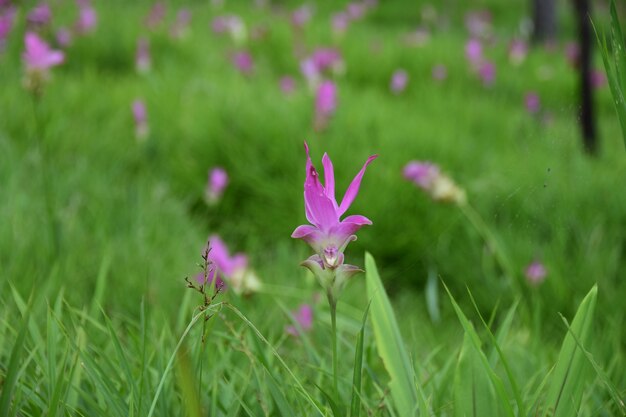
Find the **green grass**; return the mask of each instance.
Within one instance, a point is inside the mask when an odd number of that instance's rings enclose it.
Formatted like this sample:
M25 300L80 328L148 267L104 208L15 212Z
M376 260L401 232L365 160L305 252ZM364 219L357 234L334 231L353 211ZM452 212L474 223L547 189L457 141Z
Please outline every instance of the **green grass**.
M190 5L194 17L189 38L170 40L165 27L149 33L141 24L149 3L98 3L99 24L97 32L75 40L37 103L23 90L21 61L24 6L0 60L0 369L0 416L308 416L315 415L408 416L418 409L422 415L573 415L609 416L625 415L624 330L626 196L622 186L626 171L623 143L608 86L596 92L601 151L595 159L583 154L576 122L576 75L560 52L535 47L518 68L508 63L506 49L527 6L521 1L507 7L494 0L477 2L493 11L497 38L485 54L498 64L495 86L485 89L464 61L464 2L452 2L451 12L435 7L448 26L434 27L430 42L419 49L403 45L402 37L419 23L422 4L383 3L336 41L328 31L329 13L341 7L328 1L320 3L306 33L307 46L337 45L345 56L346 72L336 77L340 104L326 132L312 131L312 100L293 56L293 34L283 12L236 3L218 10L201 1ZM338 194L343 192L369 154L381 155L368 169L350 214L361 213L374 221L346 251L347 261L368 270L349 284L338 305L339 397L333 397L330 312L313 277L297 264L310 255L307 245L288 236L303 222L304 140L308 140L316 166L327 151L335 166ZM184 277L196 275L207 235L218 232L233 251L245 251L264 285L260 294L242 298L230 291L220 295L201 313L202 298L185 287ZM411 159L433 160L467 192L469 203L485 224L477 228L458 206L438 204L401 177L402 167ZM266 24L268 36L246 44L257 62L254 76L247 78L234 71L228 58L235 45L209 31L212 17L229 12L239 13L248 25ZM207 169L222 165L230 174L230 184L218 206L209 207L202 201ZM314 304L314 329L295 339L284 332L293 320L289 313L302 303ZM151 134L146 144L136 143L130 105L137 96L146 99ZM150 37L154 70L142 76L134 71L134 55L137 36ZM530 90L537 91L552 122L545 124L525 111L522 98ZM523 269L538 256L550 271L540 288L526 285ZM387 91L391 73L400 66L411 74L407 92L396 97ZM277 86L280 76L296 76L299 87L291 97L284 97ZM53 3L56 25L71 24L75 9ZM560 44L573 37L570 10L564 10ZM446 64L449 78L443 83L432 82L431 71L435 64ZM601 26L608 18L600 13L593 22Z

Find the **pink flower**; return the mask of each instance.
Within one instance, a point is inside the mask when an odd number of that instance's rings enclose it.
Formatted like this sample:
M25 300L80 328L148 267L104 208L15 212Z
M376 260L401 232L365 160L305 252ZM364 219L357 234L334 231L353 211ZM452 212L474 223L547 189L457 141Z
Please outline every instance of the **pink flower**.
M526 93L524 101L525 101L525 106L528 112L534 114L538 113L540 109L540 99L537 93L533 92L530 92Z
M52 18L52 13L50 7L47 3L41 3L31 10L27 16L27 22L29 26L34 26L36 27L45 26L49 23Z
M164 18L166 13L166 6L164 2L158 0L153 6L150 10L145 20L145 24L149 29L153 29L160 25Z
M292 234L292 238L302 239L312 247L319 258L309 260L317 263L322 262L321 268L335 268L343 263L343 253L348 243L356 239L355 233L363 226L373 224L368 218L360 215L351 215L342 220L341 218L349 208L357 195L367 167L378 155L370 156L349 186L340 204L337 203L335 196L335 184L334 169L331 161L326 153L323 157L324 174L325 186L320 181L319 175L312 163L308 146L305 141L305 148L307 157L306 166L306 176L304 187L305 214L307 219L311 224L298 226Z
M232 57L232 61L235 66L242 74L246 75L250 75L253 71L254 64L253 59L249 52L245 51L240 51L235 53Z
M431 187L440 175L440 170L438 166L430 162L412 161L403 168L403 175L405 179L413 182L421 188L427 190Z
M580 49L578 43L574 42L568 42L565 46L565 56L567 61L571 67L576 68L578 67L580 58Z
M346 32L347 29L350 22L349 16L345 12L341 12L332 15L331 20L331 26L333 31L336 35L340 35Z
M60 46L64 48L68 47L72 42L72 34L70 30L66 28L62 27L56 31L56 40L59 46Z
M350 20L358 20L364 17L366 9L366 5L356 2L352 2L347 5L347 13Z
M435 201L439 202L461 204L465 203L466 199L465 191L458 187L453 180L442 173L437 165L430 162L416 161L411 161L404 166L403 173L404 178L410 181L423 190Z
M212 205L213 204L220 200L227 185L228 185L229 179L227 172L223 168L219 167L216 167L208 171L208 181L205 192L205 198L207 202Z
M519 65L525 60L528 53L528 46L526 42L522 40L518 39L513 39L509 46L509 61L514 65Z
M227 15L223 16L219 16L213 19L211 26L214 33L219 34L228 33L235 42L240 43L244 41L247 35L246 31L246 27L243 22L238 16L234 15Z
M14 7L9 6L5 9L0 9L0 52L1 52L8 36L12 30L15 16L16 12Z
M590 74L592 87L597 89L603 87L607 84L607 80L604 71L593 69Z
M302 5L302 6L294 10L291 15L291 22L293 26L297 28L301 28L305 26L309 22L311 18L313 13L312 9L310 5Z
M296 83L294 78L290 76L285 76L281 78L279 82L281 91L286 95L289 95L293 93L296 87Z
M467 13L465 17L465 24L470 36L475 37L483 38L489 35L491 31L491 24L492 18L491 13L487 10L480 10L476 11L472 11Z
M529 283L534 286L541 284L545 279L547 275L547 270L543 264L538 261L534 261L527 267L525 271L525 275Z
M135 124L135 131L136 137L138 141L143 141L148 138L149 133L149 129L147 117L147 110L144 101L140 99L137 99L133 101L131 108Z
M479 74L484 86L490 86L494 83L496 75L496 69L495 64L489 61L484 61L480 66L479 70Z
M93 31L97 24L97 14L95 10L92 6L90 0L76 0L79 7L79 17L76 23L76 30L78 33L85 34Z
M188 30L191 20L191 13L189 9L184 8L179 10L177 14L176 19L170 30L170 35L174 38L181 38L185 35Z
M471 39L467 41L465 47L465 51L466 57L470 63L474 67L478 67L483 59L482 49L482 45L480 41L476 39Z
M330 118L333 114L336 108L336 85L331 81L327 80L322 82L319 86L317 90L315 104L315 119L314 126L316 130L323 130L326 126Z
M139 73L145 73L150 71L151 67L151 58L148 39L144 38L140 38L137 42L137 48L136 52L135 59L136 68Z
M406 89L409 79L408 73L402 69L397 69L392 75L390 83L390 89L394 94L398 94L402 92Z
M335 68L342 63L342 59L341 54L337 49L331 48L317 48L312 54L310 58L315 66L318 72L322 72L326 70Z
M301 330L305 332L311 330L313 322L313 311L312 306L307 304L302 304L298 310L292 313L294 319L298 325ZM292 336L298 336L300 332L296 326L291 325L286 327L285 332Z
M42 40L35 32L27 32L25 35L25 50L22 57L28 72L33 72L46 73L52 67L61 64L64 60L64 54L62 51L52 50L47 43Z
M432 74L433 79L437 81L442 81L446 79L447 77L447 67L444 65L440 64L433 67Z

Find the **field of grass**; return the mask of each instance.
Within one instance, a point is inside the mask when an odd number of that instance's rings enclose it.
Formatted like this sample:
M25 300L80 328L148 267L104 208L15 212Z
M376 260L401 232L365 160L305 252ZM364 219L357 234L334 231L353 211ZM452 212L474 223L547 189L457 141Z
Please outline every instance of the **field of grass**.
M299 4L279 2L263 7L244 1L218 6L209 2L167 3L165 21L149 30L144 23L152 2L93 1L99 19L95 31L75 37L38 97L26 90L22 58L27 13L36 5L30 1L17 7L12 30L0 56L0 416L414 416L603 416L626 415L626 304L626 157L608 86L594 90L601 152L593 158L583 153L577 120L577 73L564 56L565 45L575 37L573 11L562 3L559 40L553 47L534 46L519 66L509 62L509 41L521 37L528 5L522 1L431 2L379 2L338 37L330 29L330 16L348 6L320 1L306 26L296 30L288 19ZM351 279L337 305L337 371L333 371L331 314L323 288L300 263L313 253L304 242L289 237L298 225L304 224L305 139L317 170L326 151L334 163L338 195L342 195L369 155L379 154L364 175L359 194L347 214L362 214L373 220L345 250L346 261L367 271ZM262 287L253 295L240 295L230 287L209 300L186 285L200 272L208 236L218 234L233 252L244 252ZM313 128L315 98L301 73L297 51L333 46L342 52L344 70L326 75L337 85L337 107L324 130ZM402 176L404 166L411 160L431 160L465 192L468 203L439 203ZM483 44L485 57L496 64L495 82L486 87L466 59L466 13L490 9L493 29ZM73 1L50 1L54 19L40 34L56 49L55 29L72 26L78 10ZM205 203L206 171L219 165L228 173L229 183L217 204ZM210 30L214 17L240 15L249 35L241 42ZM131 106L137 98L146 101L149 135L137 141ZM168 30L181 6L189 9L192 20L185 36L173 38ZM135 67L137 40L149 39L152 69L140 74ZM544 264L548 274L540 285L530 284L524 271L534 260ZM254 58L251 75L235 69L230 56L244 49ZM399 68L410 74L405 92L390 93L390 77ZM302 304L312 306L312 327L301 329L295 313ZM405 40L419 26L428 30L429 38L419 46ZM528 92L539 94L541 111L530 113L523 103ZM283 75L295 78L295 91L284 95L278 84ZM447 78L436 81L431 74L435 66L446 66ZM593 20L601 27L607 18L601 3Z

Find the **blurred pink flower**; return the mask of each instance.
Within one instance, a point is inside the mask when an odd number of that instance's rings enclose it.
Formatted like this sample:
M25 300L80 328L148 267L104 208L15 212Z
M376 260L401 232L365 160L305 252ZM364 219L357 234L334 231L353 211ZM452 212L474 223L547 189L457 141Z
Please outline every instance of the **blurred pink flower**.
M91 0L76 0L79 7L79 16L75 26L77 33L81 34L85 34L93 31L97 24L97 14L95 10L91 4Z
M36 27L45 26L49 23L52 18L52 13L50 7L47 3L40 3L28 13L27 18L27 22L29 26L34 26Z
M365 4L357 2L352 2L347 5L346 11L348 16L350 20L358 20L364 17L366 11L366 7Z
M523 40L519 39L513 39L509 45L509 61L514 65L519 65L525 60L528 53L528 47L527 43Z
M291 24L297 28L301 28L305 26L311 19L313 12L312 6L305 4L294 10L291 15Z
M61 51L51 49L48 44L41 39L35 32L27 32L25 35L25 50L22 56L27 72L36 72L45 73L52 67L63 63L64 59L64 53Z
M301 330L306 332L311 330L313 323L313 310L311 305L307 304L302 304L297 311L292 312L294 320L296 321ZM300 331L296 326L292 325L286 327L285 332L292 336L298 336Z
M425 190L429 189L440 174L440 170L438 166L430 162L415 161L411 161L403 168L403 175L405 179L413 182L421 188Z
M605 73L601 70L593 69L590 74L592 87L597 89L606 86L607 82L607 79Z
M335 35L341 35L345 33L349 25L350 21L349 16L344 12L340 12L332 15L331 20L331 24L332 30Z
M341 64L342 60L341 53L337 49L331 48L316 48L310 57L318 72L322 72L328 69L332 69Z
M480 66L479 70L479 74L484 86L490 87L495 82L496 72L496 68L494 63L490 61L484 61Z
M208 204L212 205L216 203L220 200L227 185L228 185L229 179L227 172L223 168L219 167L216 167L208 171L208 180L207 185L205 191L205 198Z
M153 5L145 19L145 25L150 29L154 29L161 24L165 16L166 12L166 6L164 1L158 1Z
M247 37L246 27L241 18L235 15L216 16L212 21L211 26L213 32L217 34L222 34L227 33L238 44L242 43Z
M16 13L16 9L10 5L5 8L0 10L0 53L13 27L14 20Z
M170 35L174 38L183 38L188 31L190 25L191 19L191 13L189 9L183 8L178 11L175 22L173 24L170 29Z
M579 46L577 42L569 42L565 44L564 52L565 50L565 56L567 61L571 67L576 68L578 67L580 58L580 50Z
M452 179L441 173L440 169L436 164L425 161L411 161L404 166L403 173L404 178L412 182L427 193L434 201L459 204L463 204L466 200L466 196L465 191L457 186Z
M533 92L527 92L524 99L526 110L530 113L535 114L539 112L540 108L540 99L537 93Z
M131 108L133 117L135 124L135 133L137 141L145 141L149 134L149 129L147 117L147 110L144 101L140 99L137 99L133 101Z
M314 128L319 131L325 129L331 116L332 116L335 111L337 102L336 91L336 86L332 81L326 80L320 84L317 90L315 102L315 117Z
M447 67L444 65L440 64L434 66L432 72L432 76L434 80L438 81L442 81L446 79L447 77Z
M72 42L72 34L70 30L66 28L62 27L57 30L55 35L58 45L64 48L68 47Z
M470 36L474 37L483 38L487 37L490 33L492 28L492 16L489 10L478 10L466 13L465 18L465 24Z
M431 35L430 31L427 27L421 26L413 31L407 34L403 38L403 42L409 46L416 47L421 47L425 45L430 41Z
M253 72L254 66L254 62L252 57L250 53L246 51L240 51L232 54L232 61L235 66L241 73L245 75L249 75Z
M282 76L279 82L281 91L286 95L293 93L296 87L296 83L294 78L290 76Z
M135 59L136 68L139 73L145 73L150 71L151 67L151 57L149 47L149 42L147 38L140 38L137 42L137 48L136 52Z
M390 89L394 94L398 94L402 92L406 89L409 79L408 73L402 69L397 69L392 75L390 82Z
M529 284L535 286L541 284L545 279L547 275L547 270L543 264L538 261L534 261L527 267L525 271L525 275Z
M482 51L483 51L481 42L477 39L473 38L467 41L465 47L465 53L466 57L472 66L475 68L479 67L479 66L483 59Z

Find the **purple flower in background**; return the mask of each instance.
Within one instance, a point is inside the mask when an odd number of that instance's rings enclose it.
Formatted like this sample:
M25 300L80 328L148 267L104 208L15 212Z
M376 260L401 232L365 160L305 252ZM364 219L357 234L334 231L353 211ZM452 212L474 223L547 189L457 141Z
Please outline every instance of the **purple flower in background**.
M479 74L484 86L490 87L494 83L496 75L496 68L494 63L489 61L484 61L480 66L479 70Z
M219 34L228 33L231 37L236 43L241 43L245 40L247 36L246 27L243 22L238 16L234 15L216 16L212 21L211 26L213 33Z
M297 311L292 312L294 320L296 321L300 329L305 332L311 330L313 323L313 309L311 305L307 304L302 304ZM291 325L286 327L285 331L290 335L294 336L298 336L300 331L295 325Z
M219 167L216 167L208 171L208 181L205 192L205 198L208 204L212 205L216 203L220 200L227 185L228 185L229 179L227 172L223 168Z
M565 46L565 56L567 61L572 68L576 68L579 66L580 58L580 49L578 43L574 42L568 42Z
M390 89L394 94L398 94L402 92L406 89L409 79L408 73L402 69L397 69L392 75L390 82Z
M250 75L253 71L254 64L253 59L249 52L245 51L240 51L232 54L232 61L235 66L242 74L246 75Z
M543 264L538 261L534 261L526 268L525 273L527 280L531 285L536 286L542 283L547 275L547 270Z
M592 70L590 74L591 82L592 87L597 89L603 87L607 84L607 80L606 76L604 72L600 70L596 69Z
M40 3L28 13L27 18L27 22L29 26L40 27L45 26L49 23L52 18L52 13L50 7L47 3Z
M52 67L63 63L64 59L64 53L61 51L51 49L48 44L41 39L35 32L27 32L25 35L25 50L22 56L27 72L35 72L45 74Z
M440 65L435 65L432 70L432 76L434 80L439 81L444 81L447 77L447 68L445 65L439 64Z
M421 47L425 45L430 41L431 35L430 31L427 27L421 26L412 31L407 34L403 37L403 42L407 45L413 47Z
M66 28L62 27L57 30L55 35L58 45L64 48L68 47L72 42L72 34L70 30Z
M133 101L131 108L133 117L135 124L135 133L137 141L145 141L149 134L149 129L147 117L147 110L144 101L140 99L137 99Z
M4 9L0 9L0 52L1 52L8 36L12 30L16 11L14 7L8 6Z
M298 8L293 11L291 15L291 24L297 28L301 28L305 26L310 20L312 16L313 11L311 6L305 4Z
M166 4L162 1L158 1L153 5L145 19L145 25L150 29L154 29L161 24L165 16L166 12Z
M470 36L474 37L483 38L489 35L491 31L491 26L492 18L491 13L487 10L480 10L476 11L472 11L467 13L465 17L465 24Z
M238 253L231 256L227 247L220 237L216 235L209 236L209 244L208 259L211 263L210 270L206 282L211 283L213 279L217 279L216 284L227 285L237 293L247 295L260 290L260 283L258 279L248 266L248 259L246 255L242 253ZM204 276L200 275L200 281L204 280Z
M150 71L151 67L151 57L149 49L149 44L148 39L144 38L140 38L137 42L137 47L135 59L136 68L139 73L145 73Z
M466 197L464 190L460 189L452 180L441 172L439 167L435 163L420 161L411 161L404 166L403 173L404 178L410 181L430 195L434 201L461 204L465 203Z
M346 32L350 22L349 16L344 12L340 12L332 15L331 20L331 25L334 35L341 35Z
M79 16L75 26L77 32L81 34L85 34L93 31L97 24L97 14L95 10L91 4L91 0L76 0L79 8Z
M483 59L482 48L482 43L477 39L471 39L466 42L465 48L465 53L466 57L470 63L475 68L479 66Z
M342 220L341 219L356 197L367 167L378 155L370 156L349 186L340 204L338 204L335 195L335 184L334 169L331 161L326 153L321 160L324 167L324 186L320 181L319 175L312 163L308 146L305 141L306 159L306 176L304 187L305 214L307 219L311 224L298 226L292 234L292 238L302 239L314 249L319 258L309 260L315 262L322 261L321 267L333 269L341 265L343 261L343 253L348 243L356 239L355 233L363 226L373 224L369 219L361 215L351 215Z
M348 16L350 20L358 20L364 17L366 11L366 7L364 4L356 2L352 2L347 5L346 11Z
M537 93L533 92L527 92L524 99L526 109L529 113L534 114L538 113L540 109L540 99Z
M319 131L325 129L326 126L329 120L336 108L336 85L331 81L327 80L322 82L319 86L317 90L315 102L315 117L314 128Z
M294 91L296 87L296 83L294 78L290 76L284 76L280 79L279 83L281 91L286 95L292 94Z
M191 19L191 14L190 9L184 8L179 10L177 14L176 19L172 26L170 30L170 35L174 38L183 38L188 31L190 25Z
M322 72L328 69L334 69L342 64L342 58L341 54L337 49L331 48L318 48L312 53L310 58L315 66L318 72Z
M513 39L509 45L509 61L514 65L519 65L525 60L528 53L528 47L527 43L523 40L519 39Z

